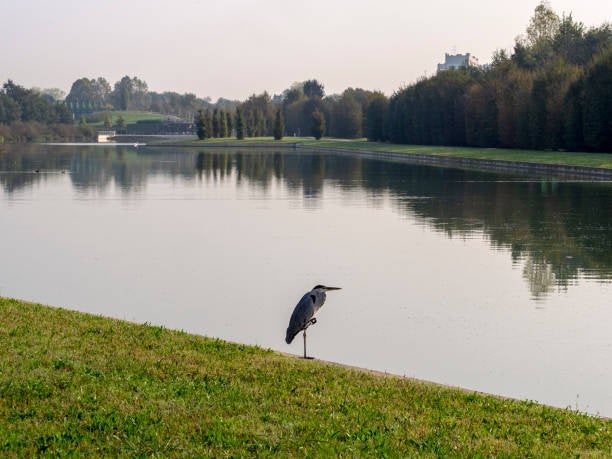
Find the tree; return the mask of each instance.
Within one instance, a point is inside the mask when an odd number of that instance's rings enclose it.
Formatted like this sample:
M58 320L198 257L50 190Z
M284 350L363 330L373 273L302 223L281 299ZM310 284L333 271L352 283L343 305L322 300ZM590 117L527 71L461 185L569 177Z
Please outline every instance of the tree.
M228 130L227 119L225 111L223 109L219 110L219 137L223 138L228 137Z
M245 123L247 137L254 137L256 132L256 124L255 115L253 111L248 111L247 115L246 116L246 125Z
M104 122L104 126L107 130L108 129L112 128L112 119L110 113L106 112L108 113L105 113Z
M80 78L72 84L71 89L65 100L68 107L77 117L84 113L89 113L107 108L109 100L110 90L110 86L104 78L100 77L96 79Z
M316 140L320 140L325 134L325 128L326 130L325 122L325 118L323 114L319 109L314 109L316 110L312 114L311 134L314 136Z
M73 116L65 103L61 102L57 102L55 106L56 107L58 123L63 124L68 124L73 125Z
M62 90L58 88L47 88L43 89L37 88L31 88L36 92L44 96L50 97L53 101L58 102L63 101L66 97L66 93Z
M254 137L261 137L265 135L266 131L265 127L266 125L266 120L261 110L257 108L254 113Z
M219 111L216 107L213 111L212 120L212 135L215 139L216 138L220 137L220 122Z
M199 140L203 140L207 138L205 117L202 110L198 110L195 121L196 129L196 133L198 137Z
M584 90L583 121L584 142L587 148L598 151L612 152L612 93L610 89L612 85L612 48L610 48L597 58L589 69L584 79Z
M276 140L280 140L283 138L284 130L284 122L280 106L276 112L275 120L274 125L274 139Z
M554 12L546 1L541 1L536 7L533 15L527 28L527 40L530 45L535 47L540 46L544 46L544 44L551 43L559 28L560 22L559 16Z
M366 109L365 114L366 135L369 141L386 141L385 117L388 110L389 102L386 96L381 93L376 93L370 101Z
M547 2L541 1L536 7L528 25L525 35L518 37L516 41L514 59L521 67L532 70L548 62L554 55L554 51L553 44L561 23L559 16L552 10Z
M213 118L209 109L208 108L205 112L204 117L205 130L206 134L206 138L212 138L214 134L213 129Z
M288 89L283 92L283 104L288 105L298 101L304 96L303 89L303 85L297 84L293 84L295 85Z
M148 88L147 83L135 77L131 78L128 76L124 76L119 82L115 83L114 89L112 94L112 98L116 107L122 110L144 110L149 109L151 102L151 98L148 92Z
M330 129L332 136L344 138L357 138L362 137L362 131L363 117L362 106L358 103L350 92L345 91L341 97L332 106L332 129Z
M233 118L229 110L225 112L226 118L227 134L228 138L232 136L234 126L233 122Z
M127 125L125 120L122 115L118 115L120 116L117 118L115 126L117 131L121 131L126 132L127 128Z
M315 79L311 79L313 80L308 80L304 82L303 87L303 91L304 95L308 98L313 98L317 97L319 98L323 98L325 94L324 89L324 85Z
M476 82L470 86L466 93L465 124L465 135L467 145L482 147L498 146L498 118L497 107L495 103L495 93L491 84L487 80L482 82Z
M13 98L6 94L0 93L0 123L9 124L21 120L21 107Z
M257 95L253 94L247 101L243 102L240 106L243 116L246 121L246 133L247 137L272 135L275 112L275 109L272 100L267 92Z
M243 117L242 111L240 107L237 107L236 112L236 136L238 140L243 140L245 136L245 123Z
M94 130L93 129L87 122L84 115L82 115L80 120L79 123L78 128L83 138L92 138L94 134Z

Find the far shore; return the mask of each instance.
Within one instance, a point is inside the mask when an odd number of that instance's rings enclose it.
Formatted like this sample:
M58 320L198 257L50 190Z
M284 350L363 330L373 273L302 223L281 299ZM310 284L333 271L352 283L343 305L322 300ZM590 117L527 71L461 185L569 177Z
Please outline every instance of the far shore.
M270 137L238 139L182 140L151 136L128 136L121 139L122 143L126 138L130 142L146 142L148 147L195 148L254 149L305 149L328 153L358 154L364 157L402 161L440 166L498 171L541 174L573 179L612 180L612 153L602 153L522 150L436 146L404 145L366 141L324 138L318 141L310 137L285 137L279 142Z

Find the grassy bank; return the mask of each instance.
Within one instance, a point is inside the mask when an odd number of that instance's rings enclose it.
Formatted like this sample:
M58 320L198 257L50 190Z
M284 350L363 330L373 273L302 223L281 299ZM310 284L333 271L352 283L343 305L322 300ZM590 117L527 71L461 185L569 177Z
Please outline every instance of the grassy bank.
M403 145L386 143L368 142L364 140L350 140L325 138L317 141L310 137L286 137L279 141L274 141L272 137L239 140L234 139L214 139L203 141L189 141L183 145L202 146L214 146L239 145L252 146L260 144L273 145L298 144L302 146L374 151L414 154L427 154L443 156L479 159L514 161L524 162L594 167L612 169L612 154L600 153L572 152L525 150L512 150L508 149L428 146Z
M0 456L66 455L75 453L82 456L250 456L255 455L302 456L403 456L417 455L465 457L469 456L564 457L576 455L608 456L612 455L612 421L546 407L534 403L506 400L394 377L386 377L352 369L285 356L267 350L228 343L152 326L135 324L0 298Z
M110 115L113 122L116 122L119 117L122 117L127 125L133 125L140 121L161 121L166 119L166 116L157 113L141 111L118 111L98 112L91 116L96 118L94 121L90 122L91 126L98 128L103 128L104 121L106 114Z
M612 154L598 153L548 151L500 149L496 148L480 148L458 147L402 145L385 143L368 142L363 140L359 141L346 141L339 139L324 140L317 141L309 140L303 144L331 148L344 148L361 150L395 152L409 154L413 153L438 155L442 156L513 161L552 164L558 164L574 166L582 166L608 168L612 168Z

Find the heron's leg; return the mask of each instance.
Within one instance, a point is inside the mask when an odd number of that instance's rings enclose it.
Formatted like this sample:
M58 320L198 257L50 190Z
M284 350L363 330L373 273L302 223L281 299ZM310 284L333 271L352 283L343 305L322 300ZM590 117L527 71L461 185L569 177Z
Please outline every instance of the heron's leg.
M304 353L303 358L306 359L313 359L313 357L309 357L307 356L306 345L306 331L307 327L305 327L303 331L304 349ZM308 322L309 325L315 322ZM316 320L315 321L316 323Z

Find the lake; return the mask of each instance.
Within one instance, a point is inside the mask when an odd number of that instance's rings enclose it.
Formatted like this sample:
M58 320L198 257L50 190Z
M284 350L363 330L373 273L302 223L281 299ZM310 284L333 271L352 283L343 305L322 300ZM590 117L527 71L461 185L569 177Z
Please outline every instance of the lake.
M308 353L317 358L612 417L612 183L462 170L299 150L271 151L199 150L145 147L36 145L24 147L4 146L0 153L0 294L136 322L151 324L297 354L302 352L301 336L288 346L283 339L292 309L303 294L319 283L343 288L330 294L316 324L308 330Z

